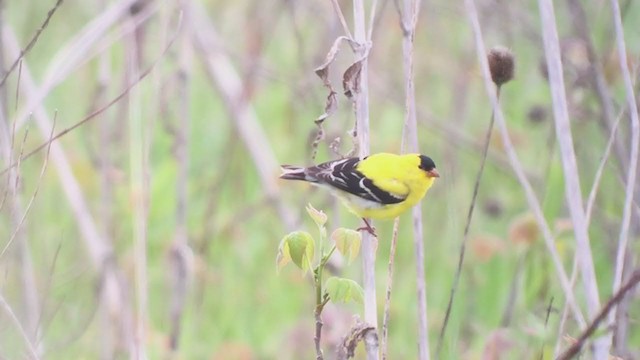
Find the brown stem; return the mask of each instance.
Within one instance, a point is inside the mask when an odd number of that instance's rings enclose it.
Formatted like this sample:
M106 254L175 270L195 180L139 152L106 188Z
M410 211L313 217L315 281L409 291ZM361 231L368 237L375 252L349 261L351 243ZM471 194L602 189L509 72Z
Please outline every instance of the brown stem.
M0 88L5 83L8 77L15 69L21 62L24 56L30 51L37 41L42 32L45 30L54 13L55 13L60 6L64 0L58 0L54 6L49 10L47 16L44 21L40 27L35 33L25 48L21 50L19 55L8 70L4 74L4 75L0 81Z
M640 281L640 268L637 268L630 277L628 281L610 298L602 309L598 312L596 316L574 343L561 354L556 360L566 360L570 359L578 354L586 341L597 329L599 325L607 316L610 311L624 298L625 294L634 288Z
M440 357L445 334L452 307L453 301L459 284L466 248L470 226L474 211L480 184L487 158L488 151L495 120L495 112L492 112L489 125L487 129L480 166L475 179L472 197L468 212L464 230L462 243L460 247L458 262L453 284L451 289L444 320L440 333L436 350L436 358ZM496 90L496 96L499 101L501 87L499 85Z

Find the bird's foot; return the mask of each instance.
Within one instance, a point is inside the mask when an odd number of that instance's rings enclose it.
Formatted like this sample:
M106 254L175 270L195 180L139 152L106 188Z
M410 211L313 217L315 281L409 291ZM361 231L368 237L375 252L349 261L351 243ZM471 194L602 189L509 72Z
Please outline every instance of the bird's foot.
M365 231L369 232L372 236L377 238L376 230L375 227L371 226L369 222L364 218L363 219L365 226L360 227L356 230L359 231Z

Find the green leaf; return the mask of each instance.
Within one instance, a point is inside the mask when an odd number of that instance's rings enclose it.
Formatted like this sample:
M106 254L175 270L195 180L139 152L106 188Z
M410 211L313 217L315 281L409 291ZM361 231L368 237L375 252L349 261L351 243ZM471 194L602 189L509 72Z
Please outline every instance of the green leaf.
M361 240L362 240L360 232L354 230L342 228L338 228L332 233L331 238L335 243L338 250L342 255L346 257L350 264L357 256L360 250Z
M301 269L306 272L309 268L314 255L315 247L313 238L309 233L302 231L294 231L285 236L281 242L276 260L278 271L284 267L287 263L292 262Z
M352 280L343 278L331 277L325 282L325 289L333 303L354 301L358 303L363 303L364 294L362 289L359 284Z
M315 209L311 204L308 204L306 208L307 211L309 215L319 228L323 228L327 221L327 216L323 211Z

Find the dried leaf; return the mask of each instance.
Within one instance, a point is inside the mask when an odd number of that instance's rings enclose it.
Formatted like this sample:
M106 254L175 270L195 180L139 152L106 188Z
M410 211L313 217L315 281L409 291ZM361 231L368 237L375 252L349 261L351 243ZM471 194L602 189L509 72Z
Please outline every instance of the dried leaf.
M342 41L349 41L349 38L345 36L339 36L334 42L332 46L326 56L324 63L315 69L315 73L320 77L325 85L326 86L331 87L330 83L328 79L329 73L329 66L334 62L339 51Z
M356 323L352 327L348 334L346 334L341 342L338 346L336 359L341 360L347 360L354 357L356 348L359 342L363 340L368 334L371 334L377 338L377 335L375 327L361 321L360 319L356 318Z
M343 77L343 87L345 96L353 101L354 94L358 93L360 90L360 74L362 70L362 62L366 57L355 62L344 72Z
M312 145L312 153L311 158L315 160L319 144L324 138L325 133L323 127L323 122L337 110L338 104L337 94L333 88L329 79L330 65L334 62L339 51L341 43L344 41L350 41L348 37L344 36L339 36L334 42L331 48L327 54L324 63L315 69L315 73L319 76L322 81L324 86L328 89L329 93L328 93L323 114L316 118L315 123L318 128L318 131Z

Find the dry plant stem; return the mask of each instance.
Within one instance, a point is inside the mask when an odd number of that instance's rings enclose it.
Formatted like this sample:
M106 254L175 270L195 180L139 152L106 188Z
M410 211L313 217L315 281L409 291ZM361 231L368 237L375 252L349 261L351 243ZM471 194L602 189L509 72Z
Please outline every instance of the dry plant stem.
M11 307L6 301L3 295L0 293L0 304L11 320L18 331L22 337L26 345L29 355L31 359L38 359L40 358L37 353L33 345L29 339L29 337L22 326L19 320L13 311Z
M500 131L505 150L512 168L525 193L528 204L532 211L540 228L556 272L558 278L574 317L580 327L585 327L586 323L580 309L575 301L575 297L568 278L564 269L559 255L555 246L555 242L551 231L545 219L539 202L525 174L509 136L505 119L497 100L489 71L485 48L477 12L474 0L465 0L465 4L466 12L472 27L476 44L476 52L481 68L486 91L494 111L496 123Z
M403 0L404 11L400 14L403 33L403 59L405 90L405 120L403 130L402 145L404 153L404 144L407 143L409 152L420 153L418 139L418 135L415 96L413 64L414 58L414 41L420 6L420 0ZM412 208L413 238L416 257L417 314L418 318L418 359L423 360L428 360L430 356L428 338L427 303L426 294L425 262L423 236L422 209L419 205Z
M602 116L601 123L606 130L611 134L615 133L614 116L614 107L601 64L591 39L588 21L584 8L580 0L568 0L568 7L572 14L571 18L577 34L585 46L586 51L589 64L588 68L590 77L591 85L602 110ZM614 139L615 152L623 175L624 175L628 166L627 160L625 156L625 146L623 138L616 135Z
M564 337L563 335L566 322L568 317L569 309L568 303L565 298L563 309L558 327L557 335L557 339L554 352L554 358L557 357L561 349L561 343ZM571 275L570 281L572 288L574 287L578 276L578 263L577 256L574 256Z
M394 221L393 232L390 248L390 252L388 266L387 284L383 320L382 330L381 349L382 359L387 360L388 342L388 328L390 308L391 295L393 280L393 276L394 262L397 245L398 232L399 228L399 222L400 218L396 217Z
M599 325L624 297L626 293L633 289L640 281L640 269L636 269L630 277L628 281L620 287L617 291L597 313L594 318L588 326L572 345L559 356L558 355L557 360L569 360L578 354L589 337L597 330Z
M52 89L80 67L83 63L87 63L90 58L97 54L88 54L90 49L99 44L101 39L106 36L115 24L124 19L129 15L130 6L138 0L121 0L103 11L72 38L52 57L36 95L28 99L14 117L19 129L34 110L33 109L41 104ZM147 19L154 7L148 5L149 11L142 11L136 18ZM121 33L115 38L114 42L125 34ZM128 29L127 33L135 30L134 26ZM136 19L136 26L142 23ZM127 28L126 24L123 28Z
M337 0L330 0L335 13L338 17L341 24L344 32L349 39L352 40L354 39L353 36L350 31L343 13Z
M615 27L616 41L620 67L625 89L627 104L631 122L631 149L628 176L625 190L626 193L622 221L619 237L615 263L615 269L613 281L613 293L617 292L622 282L625 255L628 245L630 224L632 209L632 204L635 192L636 174L637 169L640 137L640 121L638 117L638 109L634 92L633 84L627 61L627 54L622 23L620 8L619 4L617 0L610 0L612 11L613 19ZM608 322L613 325L616 314L616 304L613 304L614 308L609 317Z
M22 72L22 68L23 60L20 60L18 70L18 74L15 92L15 98L14 111L17 112L19 100L20 88L20 81Z
M41 34L47 27L53 15L58 9L63 2L63 0L58 0L54 6L49 10L47 15L44 21L40 27L35 33L25 48L21 50L19 54L13 63L5 73L4 71L4 75L0 81L0 88L4 85L8 77L16 68L19 64L23 58L33 47L39 38Z
M71 131L83 125L97 117L130 94L128 93L143 81L154 69L157 64L162 60L175 41L176 37L172 37L163 51L153 63L135 79L122 90L119 94L106 104L85 117L70 127L65 129L56 135L49 141L43 143L25 155L19 157L17 161L0 171L0 175L3 175L12 168L17 166L19 162L27 159L48 146L48 143L57 140ZM35 93L34 97L40 96L43 92L42 87L40 87L39 91L35 91L35 85L30 77L29 78L33 88L31 93ZM11 29L6 29L5 32L9 31L10 33L9 39L16 45L17 41ZM36 102L32 99L28 99L32 103L37 104L36 110L41 107L41 102Z
M600 187L600 181L602 178L602 174L604 174L604 168L607 164L616 135L618 128L622 119L622 111L613 125L609 139L605 148L604 153L596 171L596 174L593 179L593 184L589 193L589 197L587 199L587 207L585 211L585 215L587 219L587 227L591 222L591 215L593 212L593 207L596 201L596 197L598 196L598 191Z
M177 84L179 109L177 130L175 134L175 158L178 168L176 184L176 229L171 251L172 259L172 281L171 306L170 310L171 324L170 347L172 351L177 350L181 326L181 321L187 294L187 283L189 275L188 266L191 250L188 243L188 236L187 227L189 164L190 126L190 90L192 59L191 26L189 8L184 5L184 26L182 30L178 55L179 67L175 75Z
M355 97L355 112L359 150L359 157L364 159L369 153L370 142L369 137L369 114L368 91L368 58L369 46L366 35L364 0L353 0L354 28L354 39L358 44L355 54L356 60L363 59L359 79L360 88ZM364 318L366 323L378 329L376 290L375 281L375 261L377 246L377 238L364 231L362 237L363 280L364 298ZM379 358L377 330L367 333L364 340L367 354L367 360L374 360Z
M59 174L63 188L68 197L79 224L80 229L88 242L88 249L92 259L97 265L105 258L111 255L111 248L105 243L99 234L85 202L79 185L72 173L70 165L64 153L60 144L53 141L60 135L55 135L51 141L47 141L38 148L43 149L50 146L51 152L51 159ZM34 113L35 122L41 132L48 138L51 130L51 121L44 108L41 105ZM27 98L37 92L36 85L33 80L28 66L25 64L23 67L22 91ZM18 51L17 42L11 29L5 29L4 33L7 38L5 41L10 53ZM20 157L19 161L27 159L32 153ZM3 171L4 174L9 168Z
M600 182L612 148L615 138L619 124L621 120L622 113L618 117L616 121L611 130L610 136L601 160L595 175L592 187L587 201L586 211L586 220L587 226L589 226L593 209L599 188Z
M565 181L565 194L573 226L576 244L576 249L585 292L588 314L592 317L600 306L597 281L594 268L588 231L582 198L581 189L570 124L566 95L555 16L552 2L548 0L538 0L540 10L545 53L549 77L553 106L556 134L559 145ZM593 350L597 360L606 356L605 349L600 345Z
M3 36L2 32L3 24L6 20L5 19L5 0L0 0L0 74L5 74L6 70L6 59L4 50L2 42ZM8 118L8 91L7 87L0 86L0 121L5 124L5 119ZM0 128L4 125L0 125Z
M128 101L129 147L130 187L130 195L132 210L134 262L136 301L136 321L134 345L136 358L141 359L147 358L146 349L146 331L148 304L147 246L147 226L149 197L148 180L149 173L148 158L149 139L147 131L149 124L144 119L142 112L142 96L138 87L129 91ZM126 42L127 82L130 83L139 77L140 70L138 66L141 55L139 52L140 46L134 33L130 35Z
M246 99L241 79L231 61L230 57L224 52L220 38L211 21L205 16L206 12L196 1L189 1L190 11L193 17L193 23L199 30L192 33L196 48L204 65L207 76L224 100L229 116L248 150L258 173L265 193L276 209L286 228L292 231L295 227L295 217L293 213L280 199L280 191L275 175L279 166L267 137L259 122L258 117L254 109Z
M12 243L18 234L28 215L35 199L37 195L45 172L47 168L49 156L51 148L51 143L49 140L49 145L42 165L40 174L33 193L26 207L22 216L17 224L15 229L8 241L0 252L0 260ZM57 116L57 111L54 116L49 137L50 140L53 135Z
M51 146L50 160L55 168L60 179L60 183L72 210L91 262L97 271L102 271L103 283L103 300L109 311L113 316L122 316L123 339L130 339L129 330L129 318L126 314L127 310L127 304L123 302L125 293L118 279L115 267L106 265L114 254L110 244L102 237L93 218L90 213L80 186L71 169L70 164L61 145L53 140L62 135L58 134L51 141L47 141L40 149ZM38 92L28 67L24 62L22 73L21 92L29 100ZM48 135L51 130L51 121L42 104L34 109L35 122L41 133ZM5 28L2 34L6 37L4 41L9 52L18 55L19 49L15 36L10 28ZM21 160L27 158L31 155L21 156ZM1 172L6 173L11 167Z
M450 292L448 303L440 333L436 350L436 358L440 358L445 335L456 292L458 287L465 256L466 246L468 240L468 236L479 189L480 183L486 162L495 120L495 112L492 111L489 124L485 136L485 141L483 146L480 166L475 178L471 202L468 210L467 217L464 229L462 242L460 246L458 262L454 279ZM499 103L501 86L496 87L496 99Z
M16 122L14 121L9 132L7 119L1 111L0 113L0 144L6 144L0 151L2 151L2 155L7 165L12 164L13 162L13 150L15 141L16 127ZM9 194L9 190L13 187L11 186L13 176L10 171L6 178L5 186L0 203L0 212L3 208ZM21 157L21 153L17 156Z

